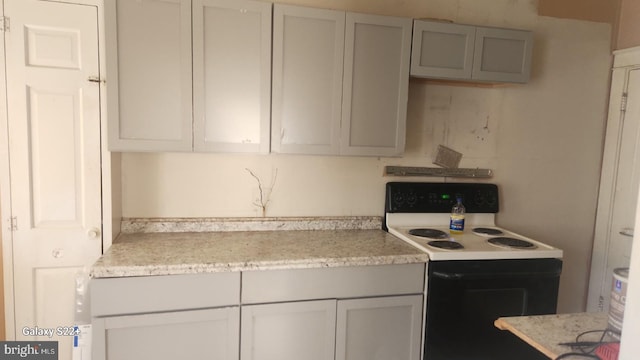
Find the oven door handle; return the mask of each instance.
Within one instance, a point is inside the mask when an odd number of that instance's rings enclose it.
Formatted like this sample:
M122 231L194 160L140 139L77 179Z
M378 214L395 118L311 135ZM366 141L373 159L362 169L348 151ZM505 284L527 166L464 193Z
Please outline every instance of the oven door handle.
M560 277L560 271L546 272L540 272L500 273L465 273L447 272L433 271L430 276L447 280L479 279L494 279L499 278L503 279L510 278L529 278Z

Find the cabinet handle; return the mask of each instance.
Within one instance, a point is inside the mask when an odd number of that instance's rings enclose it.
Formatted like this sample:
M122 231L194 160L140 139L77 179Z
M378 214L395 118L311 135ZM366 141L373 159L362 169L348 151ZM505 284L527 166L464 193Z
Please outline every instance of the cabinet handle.
M634 229L632 228L624 228L618 233L624 236L631 237L635 236L634 235Z

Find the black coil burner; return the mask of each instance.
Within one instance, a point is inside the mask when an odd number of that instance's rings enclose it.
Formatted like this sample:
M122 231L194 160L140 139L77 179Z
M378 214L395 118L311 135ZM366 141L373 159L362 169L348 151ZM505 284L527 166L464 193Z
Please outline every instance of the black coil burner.
M478 228L473 228L472 231L477 234L481 235L494 236L499 236L504 234L501 230L493 228L486 228L480 227Z
M416 228L418 229L413 229L409 230L409 234L411 235L428 238L435 239L445 239L449 238L449 234L443 231L435 229L423 228Z
M427 243L430 247L431 246L441 249L450 250L459 250L464 248L465 247L461 244L457 242L448 240L437 240L435 241L431 241Z
M507 248L522 249L534 249L538 246L530 242L525 240L508 237L496 237L488 239L488 242L494 245Z

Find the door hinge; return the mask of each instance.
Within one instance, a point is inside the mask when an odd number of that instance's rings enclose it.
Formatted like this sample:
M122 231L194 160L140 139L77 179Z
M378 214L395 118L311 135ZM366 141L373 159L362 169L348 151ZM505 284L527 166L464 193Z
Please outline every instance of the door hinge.
M10 18L5 16L1 16L3 17L0 17L0 31L5 32L9 32L10 30Z
M17 221L17 217L16 216L9 218L10 223L9 228L10 231L17 231L18 229Z
M620 111L622 112L626 112L627 103L628 95L627 93L623 93L622 95L621 102Z

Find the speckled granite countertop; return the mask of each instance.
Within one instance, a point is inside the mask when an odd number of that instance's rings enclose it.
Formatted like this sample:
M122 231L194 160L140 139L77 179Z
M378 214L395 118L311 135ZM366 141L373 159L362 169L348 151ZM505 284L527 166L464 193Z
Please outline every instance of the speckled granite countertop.
M505 317L497 319L495 324L499 329L510 331L523 340L540 351L551 359L555 359L562 354L572 352L571 347L564 345L559 345L560 343L575 342L576 336L586 331L597 330L603 330L607 328L607 313L576 313L574 314L562 314L531 316ZM583 341L598 341L602 333L584 335L580 340ZM582 357L569 357L565 359L585 359Z
M107 252L92 266L91 275L95 278L161 275L256 270L308 268L416 263L429 261L426 254L383 230L362 229L318 230L316 225L310 230L262 231L178 232L134 233L122 233Z

